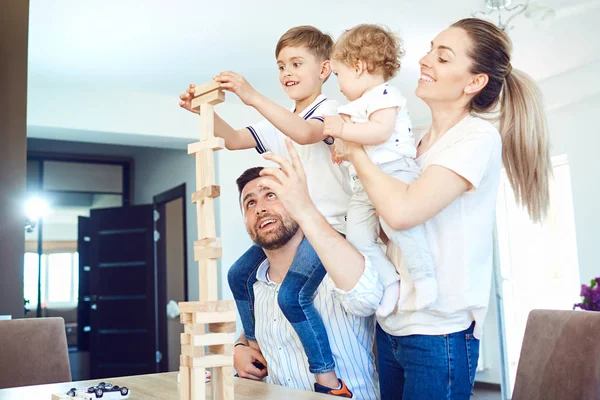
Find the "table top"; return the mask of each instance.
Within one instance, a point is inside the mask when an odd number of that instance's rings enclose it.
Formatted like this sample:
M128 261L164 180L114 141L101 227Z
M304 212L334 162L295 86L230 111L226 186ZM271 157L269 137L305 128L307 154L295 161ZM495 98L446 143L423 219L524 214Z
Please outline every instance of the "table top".
M102 381L108 382L116 385L128 387L131 391L129 400L179 400L179 395L177 379L177 372L165 373L102 379L104 380L95 380L31 386L6 389L0 389L0 400L51 400L53 394L65 394L71 387L84 388L95 385ZM326 395L305 391L239 378L234 378L235 400L275 399L298 400L323 400L331 397Z

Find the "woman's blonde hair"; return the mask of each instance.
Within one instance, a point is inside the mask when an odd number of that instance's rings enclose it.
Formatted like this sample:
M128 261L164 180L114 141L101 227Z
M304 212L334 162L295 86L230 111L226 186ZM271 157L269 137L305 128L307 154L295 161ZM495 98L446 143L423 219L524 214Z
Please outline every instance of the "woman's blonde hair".
M395 34L388 29L382 26L371 24L360 24L344 32L335 44L332 53L332 59L346 63L347 65L354 66L355 62L359 60L366 63L368 73L381 73L386 81L394 77L401 66L400 60L404 53L400 40Z
M551 163L546 119L543 107L541 92L532 78L523 72L512 68L510 57L512 44L507 34L491 23L477 18L466 18L451 25L466 31L472 43L469 55L472 60L471 74L485 74L489 77L487 85L473 97L470 106L472 111L479 114L485 114L499 110L498 120L503 149L502 154L504 166L518 203L526 208L531 219L537 222L545 218L549 205L549 179L551 175Z

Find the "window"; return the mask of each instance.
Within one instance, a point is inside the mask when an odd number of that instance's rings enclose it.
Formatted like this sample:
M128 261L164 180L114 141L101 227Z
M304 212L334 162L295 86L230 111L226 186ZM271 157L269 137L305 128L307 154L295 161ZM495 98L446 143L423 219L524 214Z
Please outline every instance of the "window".
M79 256L77 252L72 253L57 253L43 254L41 257L41 303L43 308L73 308L77 307L78 295L79 271L78 260ZM29 300L29 309L36 308L38 303L37 283L38 283L38 253L25 253L24 274L24 292L25 298Z
M566 156L553 157L553 168L554 176L550 183L550 196L551 204L547 220L542 224L533 224L525 211L516 204L512 190L504 171L500 188L497 209L498 246L500 263L500 279L504 305L505 336L511 391L514 386L514 381L527 319L531 309L570 309L579 299L580 284L572 200L572 194L569 167Z

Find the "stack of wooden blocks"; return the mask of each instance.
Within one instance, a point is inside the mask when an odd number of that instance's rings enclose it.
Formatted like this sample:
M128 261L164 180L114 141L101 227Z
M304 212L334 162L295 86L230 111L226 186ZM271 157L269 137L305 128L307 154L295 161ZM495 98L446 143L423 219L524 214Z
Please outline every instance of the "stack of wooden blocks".
M184 324L184 332L181 336L180 379L180 400L205 400L207 396L205 377L205 369L211 369L212 399L229 400L234 399L233 380L233 349L235 331L236 311L234 301L218 301L218 276L217 263L222 254L220 239L216 237L214 200L220 193L219 187L215 185L214 152L225 147L223 139L214 137L214 106L224 101L225 95L217 82L213 81L196 88L191 108L200 110L201 123L200 142L188 145L188 153L196 156L196 191L192 196L192 202L196 204L198 219L198 240L194 245L194 259L199 262L199 281L200 301L194 302L179 303L181 324Z

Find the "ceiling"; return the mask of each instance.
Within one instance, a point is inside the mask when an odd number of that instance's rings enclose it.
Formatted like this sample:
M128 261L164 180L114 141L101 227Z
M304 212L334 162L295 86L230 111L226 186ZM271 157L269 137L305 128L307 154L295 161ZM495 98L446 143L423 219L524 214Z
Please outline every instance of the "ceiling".
M202 83L221 70L232 70L244 74L255 87L276 101L289 104L278 83L273 51L278 37L293 25L312 24L336 37L345 29L364 22L385 24L400 34L404 41L406 52L402 70L394 81L409 97L409 106L417 122L427 122L427 108L412 95L418 78L418 60L428 49L429 43L437 33L453 22L483 8L483 0L396 0L327 2L311 0L300 3L244 0L215 2L184 0L102 0L30 0L28 119L29 137L35 137L168 147L180 147L197 135L197 122L177 107L177 95L190 83ZM600 85L593 84L600 69L600 1L544 0L545 4L557 9L557 17L541 28L522 16L516 18L510 34L514 42L513 65L531 74L551 93L550 105L556 107L600 94ZM239 124L252 122L256 115L244 109L230 96L222 112ZM326 94L341 99L334 78L325 87Z

